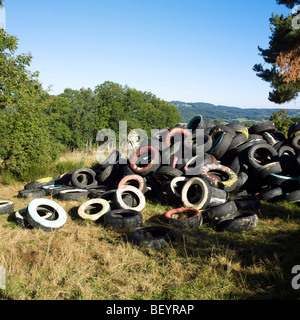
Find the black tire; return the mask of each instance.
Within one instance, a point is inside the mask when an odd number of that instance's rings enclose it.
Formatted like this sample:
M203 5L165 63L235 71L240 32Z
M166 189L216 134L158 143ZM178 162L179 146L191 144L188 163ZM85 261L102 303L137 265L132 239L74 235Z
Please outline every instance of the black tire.
M159 250L170 246L175 240L175 238L172 230L168 228L159 226L153 226L151 227L145 227L137 230L132 234L134 242L138 245L142 247L150 248Z
M243 133L239 133L234 137L233 138L227 150L227 152L231 151L233 150L246 141L247 141L247 136Z
M108 225L118 230L121 230L131 232L137 229L138 228L142 227L143 223L143 217L141 213L137 211L133 210L117 209L118 210L113 210L104 215L104 221L105 225Z
M184 167L183 170L185 176L198 176L201 169L204 165L204 159L203 154L200 154L195 156L188 161L187 162Z
M240 211L228 216L224 219L223 219L216 224L216 231L226 231L235 232L246 231L257 227L258 223L258 216L254 213L247 211Z
M136 174L138 174L142 176L146 176L151 173L156 171L159 167L161 163L161 157L159 152L160 151L155 148L151 146L146 146L138 149L133 155L130 160L130 169ZM151 155L148 155L150 151ZM151 160L150 162L149 160L149 156Z
M276 141L276 140L272 134L268 132L264 132L261 134L264 139L269 145L273 146L279 141Z
M252 128L255 134L260 134L264 132L274 132L276 129L274 122L270 121L271 120L267 120L253 125Z
M0 215L8 214L14 211L14 203L10 201L0 201Z
M281 187L284 192L292 191L299 188L299 178L295 178L293 177L275 174L272 174L267 177L267 181L270 186L276 186Z
M249 148L256 144L261 143L267 143L266 141L261 139L262 140L258 140L250 139L250 138L235 148L235 151L237 155L242 154L247 152Z
M212 147L213 143L212 139L210 135L202 132L201 133L195 132L190 136L185 139L185 143L184 146L188 148L191 148L191 152L192 156L194 156L208 152Z
M194 131L198 129L203 129L203 130L207 128L208 122L205 116L200 115L192 118L187 125L187 127L186 128L191 130Z
M108 184L108 183L110 179L114 179L117 175L118 171L119 173L119 168L118 164L110 164L98 175L96 179L97 179L99 184Z
M234 201L227 201L227 202L218 206L213 207L206 210L206 213L210 221L217 221L234 213L238 211L238 209Z
M283 192L281 187L276 187L274 188L269 190L265 190L265 191L259 193L258 196L261 199L259 200L265 201L276 200L283 195Z
M33 229L33 226L28 222L27 215L27 208L26 208L19 210L14 213L14 219L18 226L22 228L23 229ZM44 208L45 209L38 210L39 214L45 218L43 219L47 219L51 220L54 218L55 214L52 212Z
M275 161L261 166L260 168L255 169L255 175L258 177L263 179L272 174L278 174L282 172L282 167L280 163L281 162Z
M225 191L221 189L213 187L211 187L212 194L211 195L211 199L207 207L208 208L214 207L226 203L228 199L228 192Z
M167 223L177 228L198 228L202 225L203 221L203 217L202 216L201 211L198 210L193 208L177 208L169 211L165 213L164 218L166 222Z
M201 170L200 177L208 181L211 186L220 188L228 192L231 192L235 190L238 186L238 175L230 168L219 163L215 164L215 163L212 164L203 166Z
M296 154L295 150L291 147L287 145L284 145L279 148L277 152L278 152L278 157L281 158L291 157L296 155Z
M181 196L181 200L185 208L194 208L200 210L205 209L209 203L211 199L211 188L209 184L205 180L198 177L193 177L185 183L182 189Z
M290 192L289 192L285 194L285 200L289 202L300 202L300 190L295 190Z
M295 138L294 136L291 142L291 146L295 149L294 150L298 152L300 149L300 135L296 135Z
M56 180L52 177L49 177L45 178L30 182L31 183L27 183L24 187L24 190L30 190L41 189L43 186L50 185L54 184Z
M213 142L213 146L212 147L209 151L210 154L214 155L215 158L219 160L224 156L228 149L233 139L233 135L227 132L221 131L214 133L212 137Z
M267 144L256 144L249 148L248 153L248 163L252 168L257 169L255 168L260 168L264 165L275 161L275 159L278 155L278 153L271 145Z
M236 197L232 197L231 200L234 201L239 211L240 210L253 210L259 208L260 204L260 200L258 196L234 196Z
M235 132L235 133L239 134L241 133L245 135L247 139L249 135L248 129L247 127L239 123L230 123L225 126L227 126L234 130Z
M89 168L79 168L72 173L71 177L71 181L72 185L74 188L85 189L89 189L96 186L98 184L96 180L96 172L93 170ZM82 179L78 178L81 177L82 177Z
M161 182L171 180L174 178L179 177L183 175L183 173L181 170L174 168L170 166L163 165L161 166L160 166L158 170L154 173L154 177L156 180Z
M42 189L45 190L46 194L46 196L52 196L54 197L59 194L59 192L63 191L64 190L71 190L75 188L61 185L50 185L48 186L43 186Z
M29 198L33 199L37 198L41 198L45 196L46 196L46 191L42 189L36 189L32 190L23 190L19 191L18 196L16 197L25 199Z
M104 185L99 185L93 188L88 190L89 192L88 191L88 196L91 200L92 199L99 197L99 196L107 191L108 191L108 187Z
M294 123L289 127L287 135L289 139L291 139L295 136L298 131L300 131L300 122L296 122Z
M63 201L80 201L88 198L88 190L82 189L72 189L68 190L64 190L62 191L58 194L58 198Z

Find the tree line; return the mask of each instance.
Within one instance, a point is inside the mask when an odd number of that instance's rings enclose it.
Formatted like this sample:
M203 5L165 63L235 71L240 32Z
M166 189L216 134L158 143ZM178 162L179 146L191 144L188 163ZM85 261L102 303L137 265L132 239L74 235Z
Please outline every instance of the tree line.
M18 39L1 29L0 34L0 157L2 161L1 171L10 173L20 180L28 179L33 174L44 174L58 156L67 150L82 149L96 145L97 132L102 129L113 129L118 134L119 121L128 121L128 131L137 128L143 128L149 135L153 128L157 129L173 127L180 121L180 115L176 107L148 92L144 92L108 81L98 85L93 90L89 88L77 90L66 88L62 94L52 95L43 88L39 80L39 72L30 72L29 68L32 60L31 54L16 54Z

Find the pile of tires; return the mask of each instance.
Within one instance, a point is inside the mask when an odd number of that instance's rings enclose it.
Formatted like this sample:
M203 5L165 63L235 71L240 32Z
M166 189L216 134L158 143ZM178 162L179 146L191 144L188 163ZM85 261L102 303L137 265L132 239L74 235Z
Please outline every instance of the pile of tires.
M57 179L51 177L29 183L19 193L18 197L39 198L43 196L50 196L63 201L84 201L78 213L81 218L96 221L101 221L117 229L132 231L137 243L147 246L159 247L174 240L171 228L197 228L207 222L218 231L240 231L249 230L258 226L258 216L256 212L260 205L260 201L271 201L284 200L292 202L300 202L300 133L300 123L294 123L289 129L287 136L278 131L272 121L263 121L248 128L238 123L230 123L226 125L213 125L202 115L192 118L185 129L180 126L155 132L150 139L141 142L139 149L128 159L123 159L119 151L113 151L106 160L95 168L81 168L64 174ZM142 213L148 198L175 208L164 214L164 220L170 227L154 227L144 230Z

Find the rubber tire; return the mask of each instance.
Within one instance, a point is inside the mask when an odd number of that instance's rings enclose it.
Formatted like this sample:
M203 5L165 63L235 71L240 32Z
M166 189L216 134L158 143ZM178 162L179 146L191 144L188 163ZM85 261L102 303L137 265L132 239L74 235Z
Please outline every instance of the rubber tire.
M80 201L88 198L88 190L84 189L72 189L68 190L64 190L62 191L58 194L58 198L63 201Z
M275 187L275 188L261 192L258 195L259 199L263 201L268 201L276 199L279 197L281 197L283 194L282 188L280 187Z
M273 121L267 120L253 125L252 128L255 134L260 134L264 132L274 132L276 129L275 123Z
M29 198L33 199L36 198L40 198L46 196L46 191L42 189L35 189L31 190L29 189L27 190L28 189L19 191L18 196L16 197L25 199Z
M130 169L136 174L138 174L142 176L146 176L151 173L156 171L159 167L161 163L161 157L159 151L155 148L151 146L147 146L145 147L139 148L133 155L130 160ZM147 150L147 155L149 150L153 152L154 154L153 158L150 162L150 163L143 167L137 165L138 157L142 154L144 154Z
M209 219L209 220L214 222L219 220L238 211L238 209L234 201L230 201L230 200L225 203L218 206L213 207L206 210L206 213Z
M221 189L213 187L211 187L212 192L211 199L208 205L207 204L207 208L209 208L221 205L227 202L228 198L228 192L225 191Z
M282 172L282 167L280 163L281 162L275 161L261 166L260 168L255 169L255 171L254 171L256 176L263 179L272 174L278 174Z
M199 115L194 117L188 123L186 128L191 130L194 131L198 129L203 129L203 130L207 128L208 122L205 116Z
M116 190L113 200L114 206L120 209L131 210L142 212L145 207L146 203L146 200L144 194L138 189L132 186L128 185L124 185ZM128 193L132 195L137 200L138 204L138 205L134 207L127 204L125 202L122 197L123 193L124 194Z
M181 170L174 168L170 166L163 165L158 168L158 169L154 174L154 178L158 181L162 182L168 180L170 180L174 178L179 177L183 175L183 173Z
M290 192L289 192L285 194L285 200L289 202L300 202L300 190L295 190Z
M134 241L138 246L159 250L170 246L170 244L174 242L175 238L172 230L169 228L164 227L160 226L152 226L150 227L146 227L136 230L132 235Z
M128 185L133 185L133 186L138 188L144 195L148 189L146 185L146 180L145 178L140 176L140 175L135 174L133 175L128 175L122 178L119 183L117 188L118 190L121 186ZM136 182L137 184L137 186L131 183L129 182Z
M269 163L275 161L276 157L278 157L278 153L275 148L268 144L256 144L249 148L248 153L248 163L252 168L257 169L255 168L260 168L264 165ZM266 157L261 161L257 160L262 152L265 153L265 156L269 157L268 161L266 161Z
M255 214L251 212L245 211L240 211L242 212L237 212L229 216L228 216L217 223L216 227L216 231L220 232L221 231L238 232L243 231L247 231L251 229L256 228L258 224L258 216Z
M165 213L164 218L165 222L177 228L192 228L190 229L198 228L202 225L203 221L203 217L201 211L198 210L194 208L178 208L170 210L169 211ZM189 213L187 218L181 218L182 214L189 212L187 213Z
M238 176L236 172L235 172L230 168L219 163L216 164L214 163L210 164L208 164L202 167L202 171L199 176L207 181L208 181L211 186L220 188L228 192L231 192L235 190L238 186ZM221 181L217 178L216 178L212 172L217 172L221 174L226 180Z
M17 225L23 229L33 229L33 226L28 222L27 215L27 208L26 208L19 210L14 213L14 217L17 224ZM54 213L52 212L48 212L45 216L41 216L45 219L50 219L50 220L54 217Z
M195 177L190 179L190 180L186 182L182 189L181 198L182 204L183 202L184 207L189 208L194 208L200 210L205 209L208 205L211 199L211 192L212 192L209 184L204 179L197 177ZM188 198L188 192L192 185L196 185L200 186L202 193L199 201L195 203L191 203L189 199Z
M109 202L107 200L98 198L96 199L92 199L82 204L78 209L78 216L85 220L90 220L94 222L97 222L100 218L112 210L111 209ZM99 211L98 209L96 213L89 214L85 212L92 206L101 206L101 208Z
M27 210L27 217L29 224L33 226L35 228L39 228L45 231L50 231L58 229L64 226L64 225L67 221L67 215L64 209L57 203L51 200L47 199L33 199L29 204ZM53 220L48 220L41 217L37 212L37 208L41 206L47 206L53 208L53 212L57 212L57 219Z
M53 184L55 183L55 179L52 177L48 177L41 179L27 183L24 187L25 190L29 190L40 189L44 186Z
M10 213L14 211L14 203L10 201L5 201L1 200L0 203L0 215L2 215Z
M93 170L89 168L79 168L72 173L71 178L71 183L74 188L85 189L89 189L96 186L98 184L96 180L96 172ZM83 175L86 176L86 180L83 182L78 181L78 177L79 175Z
M236 196L230 199L235 202L235 203L239 211L240 210L253 210L259 208L260 204L260 200L258 196Z
M118 230L122 230L124 231L131 232L137 229L138 228L142 227L143 223L143 217L141 213L137 211L133 210L125 209L116 209L118 210L113 210L107 213L104 217L104 224L112 227Z

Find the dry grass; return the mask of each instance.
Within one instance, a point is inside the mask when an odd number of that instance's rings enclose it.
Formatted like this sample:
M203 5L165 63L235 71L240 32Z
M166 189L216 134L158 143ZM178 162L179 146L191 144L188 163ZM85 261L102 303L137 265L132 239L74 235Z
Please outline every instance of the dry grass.
M300 211L298 206L283 203L278 205L264 204L258 212L260 218L258 227L247 232L237 233L217 232L209 225L205 224L196 230L178 230L174 229L176 240L172 247L162 251L141 248L132 243L130 235L119 233L103 225L75 218L74 213L81 203L56 201L61 204L68 214L68 221L61 229L53 232L46 232L36 229L23 230L7 215L0 216L0 265L6 269L6 290L0 290L0 299L29 300L73 300L78 299L95 300L208 300L298 298L299 293L291 288L291 270L293 266L300 263L298 244L300 240ZM0 192L2 200L10 200L14 202L15 210L25 208L31 200L15 198L19 190L24 189L22 184L15 185L0 185ZM159 217L171 208L148 201L143 214L145 225L161 224ZM94 156L84 158L84 165L94 164ZM66 157L81 161L80 155L75 153Z

